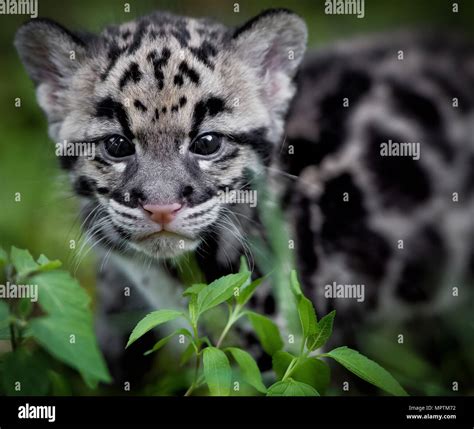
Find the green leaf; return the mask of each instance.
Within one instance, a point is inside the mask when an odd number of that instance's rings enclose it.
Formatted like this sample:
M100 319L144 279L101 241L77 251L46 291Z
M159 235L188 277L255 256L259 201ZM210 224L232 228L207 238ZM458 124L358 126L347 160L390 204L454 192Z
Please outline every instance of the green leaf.
M207 286L205 283L198 283L200 284L195 284L188 288L183 292L182 296L187 296L196 295Z
M224 302L234 295L235 288L241 289L240 288L246 281L250 275L248 272L244 273L231 274L220 278L210 284L206 288L199 292L197 301L198 315Z
M31 395L38 396L47 395L50 383L47 372L48 370L43 360L38 358L23 348L20 348L15 351L8 354L4 363L3 374L3 385L5 390L8 395L16 395L27 396Z
M17 273L18 277L23 278L30 274L38 269L38 264L34 260L28 250L20 249L13 247L11 249L11 255L10 253L12 263L14 266Z
M49 317L35 318L29 322L29 332L37 341L42 346L53 356L81 372L102 381L107 382L111 381L107 368L97 345L96 338L93 329L92 323L86 323L82 320L59 316L51 316Z
M69 383L66 377L63 376L55 371L51 370L47 372L50 381L51 387L51 392L53 396L72 396L72 391Z
M240 306L244 306L251 297L258 286L262 283L263 279L264 278L258 278L252 282L247 285L244 285L239 292L239 293L236 297L236 301Z
M248 353L238 348L230 347L225 350L230 352L240 368L242 373L242 378L249 384L262 393L266 393L266 388L262 381L260 371L255 361L252 356Z
M90 298L87 293L73 277L66 271L57 270L57 271L42 272L34 275L29 280L31 284L38 284L38 300L41 307L49 314L53 316L59 316L76 319L87 320L91 319L89 304L90 304Z
M62 264L60 260L50 260L43 254L42 253L36 262L40 265L38 269L40 271L48 271L56 269L62 266Z
M314 388L307 384L293 380L290 378L284 381L280 381L274 384L268 389L267 396L320 396L318 392Z
M294 380L302 382L315 388L319 392L324 393L330 382L330 367L324 362L315 358L307 358L301 361L300 357L300 362L291 375ZM282 379L291 361L296 357L285 351L277 351L272 358L272 363L273 369L278 379Z
M358 352L347 347L340 347L322 355L332 358L359 377L372 384L393 395L400 396L408 396L407 392L400 385L391 374L378 364Z
M0 300L0 340L6 340L10 339L10 335L9 322L10 312L9 307L5 301L4 300Z
M303 295L300 284L298 280L296 271L292 270L290 274L290 283L292 291L297 298L298 298Z
M181 311L165 309L149 313L149 314L139 322L133 330L131 334L128 342L126 347L127 349L130 345L147 332L159 325L164 323L178 318L184 315Z
M302 295L299 297L298 308L298 312L301 324L303 336L305 339L316 332L318 328L316 314L312 302L308 299Z
M230 392L232 372L228 359L224 352L214 347L208 347L203 350L203 360L204 376L212 396L229 396Z
M248 311L246 313L261 344L265 352L271 355L277 351L283 348L283 342L280 335L278 328L273 321L266 317L262 315L252 312Z
M161 339L155 344L153 348L145 352L144 355L148 355L160 349L165 345L175 336L180 335L184 335L192 339L192 335L188 330L183 328L184 329L179 329L165 337Z
M33 308L33 304L30 298L23 298L21 299L20 299L17 305L18 312L19 316L23 319L26 319L30 314Z
M1 268L8 263L8 255L6 251L1 247L0 248L0 268Z
M179 365L181 366L185 365L194 354L196 350L195 351L195 347L193 343L190 343L186 348L182 354L180 360Z
M323 346L328 340L332 334L334 318L336 313L335 309L328 314L321 319L318 324L318 328L316 332L308 338L307 345L308 349L312 351L317 349Z

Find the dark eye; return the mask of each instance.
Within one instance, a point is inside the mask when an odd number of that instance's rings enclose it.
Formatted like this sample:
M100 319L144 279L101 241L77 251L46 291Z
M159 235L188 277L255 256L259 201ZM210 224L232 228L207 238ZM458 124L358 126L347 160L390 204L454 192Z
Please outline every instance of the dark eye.
M105 150L110 157L115 158L122 158L127 157L135 153L135 146L129 140L122 136L116 135L108 137L104 140L104 146Z
M220 148L222 144L222 136L215 134L206 134L196 138L193 142L190 147L190 151L198 155L206 156L211 155L217 152Z

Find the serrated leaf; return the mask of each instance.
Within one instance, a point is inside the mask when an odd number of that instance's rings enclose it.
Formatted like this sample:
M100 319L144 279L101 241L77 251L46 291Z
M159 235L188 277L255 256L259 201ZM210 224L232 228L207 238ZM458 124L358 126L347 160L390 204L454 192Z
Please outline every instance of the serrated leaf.
M47 394L50 382L47 373L47 367L42 359L39 359L23 348L20 348L15 351L8 354L4 363L3 374L3 385L5 390L8 395L22 396L35 395L41 396ZM19 383L20 390L18 392L16 383Z
M262 378L257 364L251 355L243 350L237 348L231 347L226 349L226 350L230 352L235 360L239 366L241 370L242 378L249 384L262 393L266 393L266 388L262 381Z
M243 286L236 297L237 302L240 306L244 306L251 297L258 286L262 283L263 279L264 278L259 278L248 284Z
M164 310L160 310L149 313L148 315L139 322L133 330L129 338L126 348L127 348L134 342L139 338L152 329L159 325L178 318L183 316L183 313L181 311L165 309Z
M335 309L321 319L318 324L318 328L316 332L308 338L307 345L308 349L312 351L324 346L324 345L332 335L333 326L334 318L336 313Z
M268 389L267 396L320 396L318 392L314 388L307 384L293 380L290 378L284 381L280 381L274 384Z
M29 251L24 249L19 249L13 246L12 246L10 255L12 264L15 268L18 278L24 278L29 274L35 271L39 266L35 261Z
M62 266L62 264L60 260L50 260L43 254L41 254L37 261L39 265L38 270L41 271L48 271L52 270L57 269Z
M241 287L249 277L251 273L238 273L236 274L231 274L220 278L211 283L198 294L197 302L198 314L199 315L212 308L224 302L234 295L234 290Z
M38 300L40 305L44 311L53 316L61 316L75 319L76 318L89 320L91 316L89 305L90 305L90 298L86 292L74 278L66 271L57 270L55 271L42 272L34 275L29 279L30 283L38 285Z
M207 286L205 283L198 283L200 284L195 284L188 288L183 292L182 296L187 296L196 295Z
M99 350L93 328L92 323L85 323L81 320L58 316L49 316L45 317L32 319L29 323L28 333L34 337L40 345L44 347L49 353L84 374L86 374L100 381L107 382L111 381L111 379L103 358Z
M359 377L389 393L396 396L408 396L407 392L402 387L398 382L391 374L378 364L358 352L347 347L340 347L322 355L332 358Z
M270 355L283 348L283 342L280 335L278 328L273 321L262 315L250 311L246 313L261 344L264 351Z
M184 335L192 339L192 335L187 329L183 328L177 330L165 337L161 339L155 344L153 348L145 352L144 355L148 355L152 353L157 351L167 344L174 336L180 335Z
M230 364L228 359L224 352L214 347L208 347L203 350L203 360L204 376L212 396L229 396L230 392L232 374Z

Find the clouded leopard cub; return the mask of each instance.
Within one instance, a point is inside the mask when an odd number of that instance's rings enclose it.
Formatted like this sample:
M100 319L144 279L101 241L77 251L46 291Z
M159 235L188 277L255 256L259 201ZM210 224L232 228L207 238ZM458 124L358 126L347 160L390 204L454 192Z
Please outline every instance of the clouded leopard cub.
M473 47L457 39L436 43L430 37L401 35L347 42L308 56L302 64L308 31L301 18L287 10L268 10L236 29L212 21L157 13L121 25L108 27L99 35L70 32L53 21L38 19L21 26L14 41L21 58L36 87L38 102L48 117L50 137L65 146L89 143L87 156L62 156L61 161L82 201L86 228L108 255L100 273L100 311L98 329L107 356L121 356L126 338L109 316L127 307L158 308L179 305L181 289L171 267L162 272L167 260L191 251L208 280L237 269L246 235L263 231L256 210L247 204L227 204L218 195L221 190L251 189L255 176L273 178L282 196L302 282L321 314L338 307L340 324L349 326L370 309L373 318L410 317L409 305L416 303L419 310L440 311L451 297L444 285L463 282L473 265L472 229L474 149L473 138L474 66ZM254 305L261 305L268 314L275 310L269 288L262 290ZM123 295L123 288L134 284L141 291L139 303ZM116 362L115 374L126 367L126 361ZM358 289L361 294L348 296Z

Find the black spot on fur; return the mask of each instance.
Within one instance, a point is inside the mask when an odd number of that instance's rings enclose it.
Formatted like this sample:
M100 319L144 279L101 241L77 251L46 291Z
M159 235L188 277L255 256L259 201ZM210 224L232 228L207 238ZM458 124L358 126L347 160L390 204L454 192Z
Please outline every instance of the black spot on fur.
M182 48L186 48L188 45L190 38L191 37L189 32L184 21L178 21L180 22L174 24L174 28L170 32L171 35L176 38L176 39L180 44Z
M85 176L79 176L77 180L74 183L74 191L79 195L89 197L94 195L97 186L97 182L93 179Z
M367 211L364 205L363 195L347 172L325 183L325 190L318 203L324 220L321 230L321 245L326 253L339 253L347 255L347 262L355 271L365 273L372 278L378 280L383 276L386 264L391 253L389 246L378 234L368 228L367 223Z
M443 119L436 104L426 96L416 91L402 83L396 82L391 82L391 88L396 106L405 115L418 122L424 129L424 131L430 141L431 145L439 150L447 160L451 160L454 155L453 150L449 145L448 140L444 134L443 129Z
M192 54L201 62L212 70L214 69L214 65L209 58L217 56L217 52L216 48L212 44L205 40L199 47L193 47L189 48Z
M311 207L315 203L310 201L307 197L303 196L297 199L297 205L298 209L295 212L297 218L295 223L296 227L296 234L299 238L297 245L298 263L300 267L299 273L300 275L302 284L306 285L310 284L310 276L319 268L319 262L317 253L315 247L318 238L315 233L311 228Z
M154 113L154 118L155 120L159 120L159 113L157 108L155 108Z
M162 109L162 113L165 114L167 113L167 108L165 105Z
M381 200L386 207L395 208L402 210L407 210L415 208L429 198L431 193L431 187L429 179L422 167L419 161L415 160L410 157L402 156L381 156L380 151L381 143L387 143L390 139L394 142L415 142L415 139L392 135L388 132L384 132L376 127L369 127L369 133L370 143L368 148L367 159L367 163L370 170L374 176L374 183L378 189Z
M395 290L397 295L402 299L409 302L418 302L425 301L434 297L437 292L436 285L440 283L441 276L446 258L446 252L442 238L434 228L430 227L425 227L421 233L415 240L407 242L405 246L409 248L410 256L406 260L400 276L400 280Z
M212 117L226 110L230 110L225 106L224 100L218 97L211 96L208 99L199 101L195 106L193 116L193 122L191 130L189 134L190 138L195 138L198 132L199 132L199 128L202 123L207 115Z
M105 187L98 187L97 190L98 193L102 195L105 195L109 193L110 192L109 188Z
M108 119L115 119L119 122L122 127L123 133L129 140L133 140L134 136L131 130L128 116L122 104L116 101L109 97L107 97L98 102L96 109L96 116L100 117L104 117Z
M163 69L167 64L171 55L169 48L164 48L160 58L157 58L157 54L156 51L153 51L148 54L147 59L152 62L154 70L154 74L157 81L158 87L161 90L164 86L164 76Z
M143 20L139 22L137 31L134 34L132 42L129 47L127 51L128 55L132 55L133 54L140 48L142 40L145 34L147 29L148 23L146 20Z
M113 68L117 62L120 57L124 54L125 50L125 48L119 48L117 44L113 43L108 53L108 56L109 62L105 70L101 75L101 80L104 81L106 80L110 72Z
M131 80L135 83L137 83L141 80L142 74L137 63L133 62L130 66L124 73L120 80L119 85L121 91L127 83Z
M187 102L187 98L185 96L181 96L183 97L180 97L179 101L179 105L180 107L184 107L185 106Z
M200 84L199 83L199 75L196 70L191 67L189 67L186 61L182 61L179 67L179 71L185 76L187 76L190 80L190 81L196 85Z
M178 74L174 76L174 80L173 81L176 86L181 87L184 83L183 76L180 74Z
M178 112L179 108L179 106L177 105L172 105L171 110L171 112Z
M233 134L229 137L238 144L251 147L257 154L260 158L264 165L268 166L270 164L273 147L273 143L266 139L267 131L265 128L258 128L244 133Z
M139 110L143 112L146 112L148 110L146 106L140 101L138 100L134 100L134 106Z

